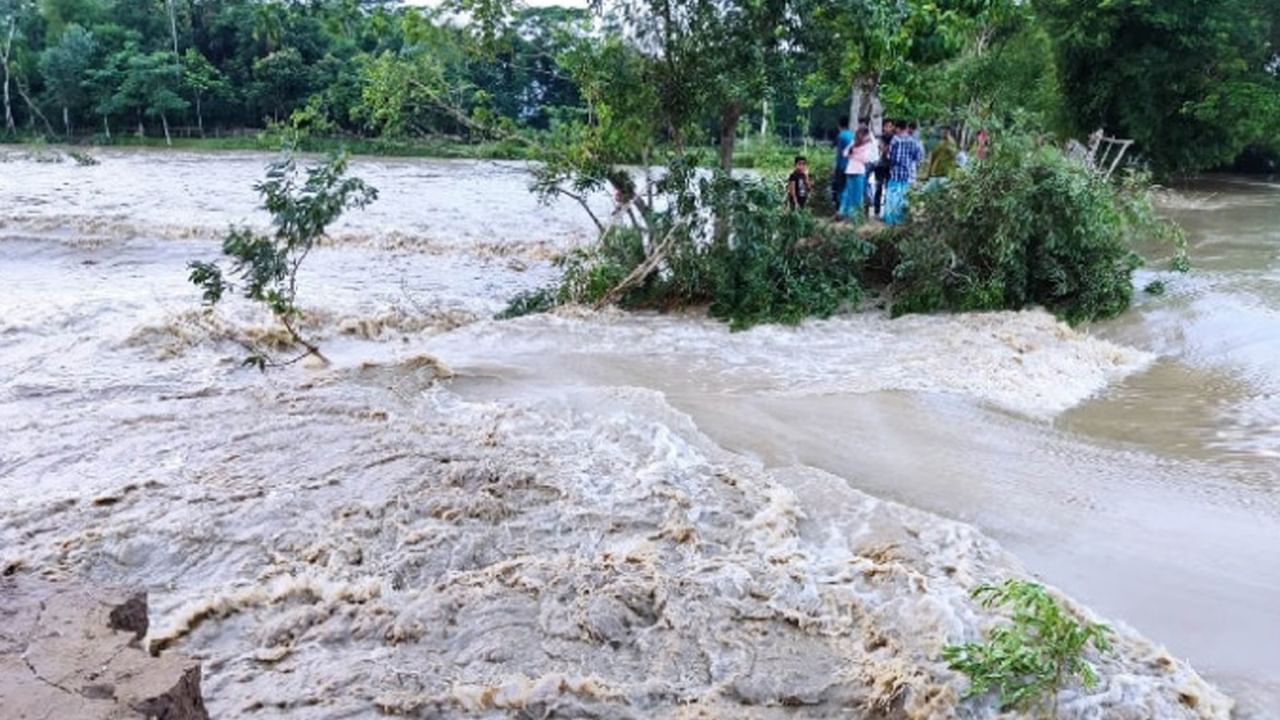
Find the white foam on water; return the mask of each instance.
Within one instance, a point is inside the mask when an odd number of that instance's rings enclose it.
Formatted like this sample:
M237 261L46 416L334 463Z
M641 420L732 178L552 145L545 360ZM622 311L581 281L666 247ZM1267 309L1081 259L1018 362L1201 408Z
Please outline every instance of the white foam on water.
M764 326L732 333L724 323L702 317L645 315L569 310L555 314L529 317L509 322L480 322L433 340L429 347L455 364L497 362L514 355L626 355L633 358L656 358L723 387L727 392L752 392L793 396L899 390L963 395L1032 417L1048 418L1078 404L1116 380L1146 367L1154 356L1075 330L1041 310L955 315L913 316L891 319L878 311L803 323L798 327Z
M991 701L958 705L964 682L937 659L944 643L977 638L999 620L967 597L975 583L1026 572L974 528L859 494L839 478L803 469L775 471L717 448L657 392L631 387L561 387L539 399L468 402L438 384L452 369L472 381L487 366L558 362L572 378L575 358L668 374L719 392L790 398L891 391L951 394L1040 419L1051 418L1150 363L1150 355L1063 325L1042 311L890 319L875 313L734 333L709 318L569 310L507 322L487 320L516 290L543 285L552 273L545 257L591 233L577 209L536 205L509 166L427 161L356 161L353 171L384 191L380 203L335 227L336 244L309 259L301 302L336 364L263 375L237 367L240 335L273 331L263 313L232 304L215 323L198 311L198 293L185 281L185 261L217 255L214 239L231 222L262 223L251 188L270 155L104 152L99 167L9 163L4 170L25 181L0 188L7 215L0 237L38 237L0 245L0 361L21 371L0 388L0 568L154 587L154 641L200 655L216 716L282 709L298 717L398 713L644 717L686 707L715 716L848 716L851 708L914 717L994 717ZM1161 650L1120 625L1117 655L1102 659L1104 686L1062 696L1065 718L1223 717L1231 702Z
M977 639L1002 618L969 597L976 584L1025 573L1013 558L972 528L858 493L838 478L801 468L778 473L716 447L655 391L637 388L589 389L535 402L469 402L436 385L408 395L384 388L385 368L350 368L300 375L301 384L279 380L244 390L147 403L145 415L91 406L80 414L114 442L61 459L103 468L126 454L143 460L126 486L101 477L69 488L59 498L24 496L2 525L6 567L53 577L92 577L152 586L152 648L178 648L205 659L204 690L213 715L232 716L272 707L302 718L383 713L483 714L510 712L608 718L651 716L693 706L710 716L787 717L798 704L815 719L890 711L904 718L997 717L993 698L961 702L966 682L940 659L944 644ZM1163 718L1225 718L1232 703L1183 664L1121 625L1116 627L1114 654L1094 656L1104 681L1096 688L1062 693L1063 718L1121 717L1137 707ZM19 441L47 449L51 436L36 426L20 431ZM42 469L32 464L10 473L18 483ZM24 491L5 482L5 503Z

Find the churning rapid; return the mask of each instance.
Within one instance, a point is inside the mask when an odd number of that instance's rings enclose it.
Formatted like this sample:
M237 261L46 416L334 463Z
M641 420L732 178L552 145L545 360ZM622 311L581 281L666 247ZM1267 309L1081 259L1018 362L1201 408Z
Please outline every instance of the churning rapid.
M537 206L518 164L355 160L351 169L381 191L376 204L343 220L303 270L299 301L333 365L260 372L241 367L241 339L271 342L278 333L263 313L236 302L208 313L185 275L188 260L213 259L229 222L265 223L252 190L268 155L101 152L94 167L11 151L0 166L0 572L148 587L152 596L150 641L203 659L205 696L214 717L508 716L553 717L995 717L991 701L960 701L967 683L939 658L944 644L977 639L1000 618L968 598L976 584L1015 575L1039 576L1116 628L1116 652L1101 659L1102 685L1063 697L1063 718L1280 718L1280 186L1231 180L1168 193L1164 208L1189 230L1196 270L1114 322L1074 331L1040 311L890 320L874 312L734 334L707 318L572 310L502 322L490 319L511 295L555 278L554 255L590 238L590 225L574 206Z

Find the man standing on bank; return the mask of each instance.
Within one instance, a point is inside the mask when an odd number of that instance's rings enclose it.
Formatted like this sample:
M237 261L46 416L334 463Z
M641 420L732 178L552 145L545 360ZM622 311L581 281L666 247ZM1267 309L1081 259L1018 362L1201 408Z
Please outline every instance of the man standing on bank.
M841 116L839 120L839 131L835 141L836 156L831 181L831 186L833 206L839 208L846 184L847 153L854 140L854 135L850 127L850 120L848 116Z

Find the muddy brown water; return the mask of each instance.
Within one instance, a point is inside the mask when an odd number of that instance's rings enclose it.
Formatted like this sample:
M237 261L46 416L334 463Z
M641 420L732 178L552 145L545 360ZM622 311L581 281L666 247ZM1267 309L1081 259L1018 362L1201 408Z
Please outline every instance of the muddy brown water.
M383 191L370 212L345 220L308 268L303 304L327 312L328 345L339 365L429 351L460 374L451 388L464 398L516 398L629 386L658 390L716 443L774 466L811 465L842 477L859 489L973 524L1013 551L1030 569L1100 612L1166 645L1238 699L1242 718L1280 717L1280 185L1259 180L1217 179L1175 189L1162 207L1189 232L1195 269L1187 277L1143 269L1137 282L1164 279L1169 291L1161 297L1142 296L1125 316L1074 334L1039 314L899 320L865 317L732 334L701 318L591 315L488 322L510 294L554 278L549 255L588 238L590 227L573 207L536 204L517 165L454 162L357 160L353 169ZM31 509L60 496L177 468L213 440L189 435L166 399L196 391L232 414L237 393L269 393L272 381L236 368L236 348L215 342L188 315L199 300L184 278L186 261L217 254L216 236L232 221L262 222L249 187L268 158L262 155L111 152L94 168L15 157L0 165L0 428L0 491L7 509L0 530L11 547L58 529L56 514L33 522ZM187 559L124 545L119 552L143 554L128 572L161 583L181 577ZM302 421L287 427L320 443L340 441L321 421L311 432ZM90 557L76 568L91 575L117 572ZM233 322L261 322L251 309L232 305ZM227 580L247 571L228 561Z

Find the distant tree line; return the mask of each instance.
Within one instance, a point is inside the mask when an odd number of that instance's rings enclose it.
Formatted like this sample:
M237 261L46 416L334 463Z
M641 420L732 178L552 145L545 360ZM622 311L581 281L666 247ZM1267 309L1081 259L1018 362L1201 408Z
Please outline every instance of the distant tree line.
M206 133L215 129L257 128L293 121L333 134L466 134L468 130L448 114L427 108L403 81L405 68L427 61L456 88L452 102L465 109L479 103L532 128L546 128L551 108L577 103L575 87L557 70L555 36L586 13L554 8L524 12L493 52L481 56L468 48L462 28L428 12L391 3L342 0L287 2L245 0L0 0L0 59L4 73L4 130L58 136L93 133L107 137L123 128L157 132L181 123ZM391 115L388 105L403 104Z

